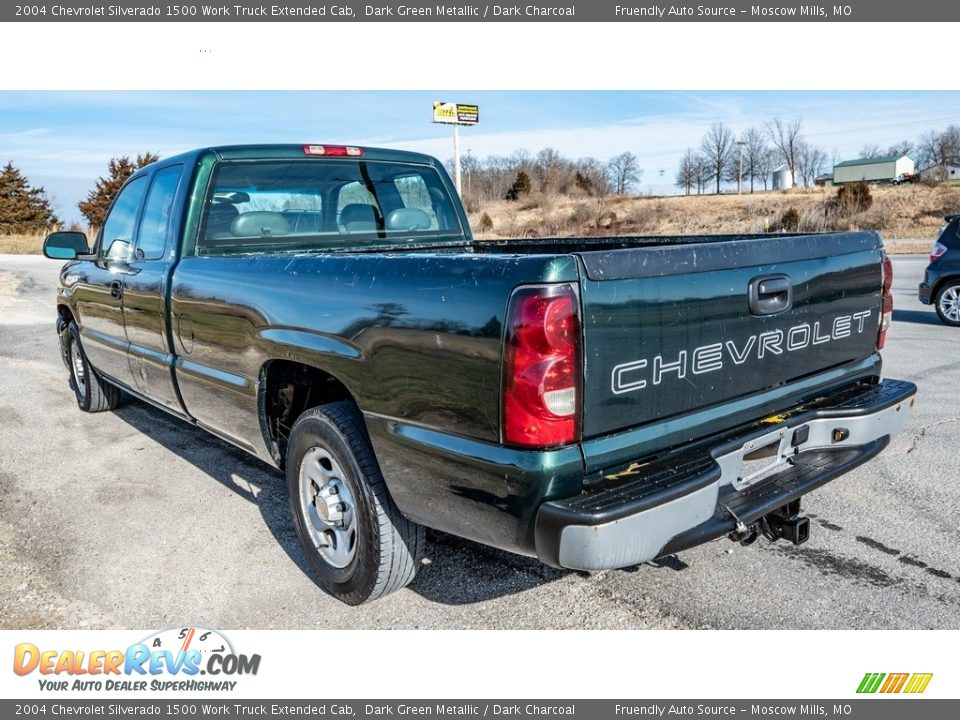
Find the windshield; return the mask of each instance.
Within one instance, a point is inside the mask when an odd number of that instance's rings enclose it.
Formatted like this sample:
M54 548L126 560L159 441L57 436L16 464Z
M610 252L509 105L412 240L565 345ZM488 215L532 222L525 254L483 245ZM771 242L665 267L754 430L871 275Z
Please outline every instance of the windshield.
M431 166L360 160L307 159L303 160L224 162L218 167L206 202L203 224L197 244L197 255L222 254L284 250L323 250L391 246L453 235L463 239L463 232L452 201L438 173Z

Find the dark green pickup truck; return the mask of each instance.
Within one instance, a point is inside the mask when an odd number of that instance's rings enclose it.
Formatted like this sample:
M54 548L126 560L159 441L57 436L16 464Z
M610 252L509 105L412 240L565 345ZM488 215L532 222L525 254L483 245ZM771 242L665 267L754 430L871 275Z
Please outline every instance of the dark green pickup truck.
M632 566L726 535L747 544L759 535L803 543L810 524L800 513L800 497L877 455L907 421L916 386L881 378L880 354L892 310L891 267L876 233L739 236L473 240L463 208L441 164L427 156L396 151L330 145L210 147L163 160L137 172L120 191L91 250L81 233L57 233L46 239L45 255L65 260L57 295L57 332L78 405L89 412L113 409L126 391L285 470L296 531L323 587L346 603L364 603L409 584L421 562L426 526L567 568L591 570Z

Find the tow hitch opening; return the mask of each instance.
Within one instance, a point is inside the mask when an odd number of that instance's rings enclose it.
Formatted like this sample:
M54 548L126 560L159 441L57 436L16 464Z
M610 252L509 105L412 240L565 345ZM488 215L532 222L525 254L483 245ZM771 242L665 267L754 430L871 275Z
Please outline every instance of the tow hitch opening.
M727 536L732 540L746 546L752 544L761 534L773 543L783 538L795 545L803 544L809 539L810 531L810 519L800 515L800 499L797 499L762 517L754 523L747 525L737 519L737 527Z

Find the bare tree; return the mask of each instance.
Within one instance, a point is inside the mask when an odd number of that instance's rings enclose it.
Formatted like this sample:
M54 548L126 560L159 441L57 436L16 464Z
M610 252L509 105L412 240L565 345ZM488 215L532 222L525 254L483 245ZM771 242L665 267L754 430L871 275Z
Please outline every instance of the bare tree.
M694 167L697 190L697 194L702 194L711 178L712 178L710 162L701 154L697 153L694 157Z
M684 189L685 195L690 195L692 188L697 185L697 158L689 147L682 156L676 178L676 186Z
M630 152L625 152L609 160L607 168L613 182L615 195L624 195L628 191L629 187L639 182L642 172L639 166L636 156Z
M515 168L521 169L525 171L532 171L534 163L533 159L529 151L525 148L521 148L514 151L510 157L510 159Z
M947 166L960 164L960 126L952 125L943 131L931 131L921 136L918 145L918 157L923 168L935 168L939 170L945 175Z
M720 185L725 175L729 170L730 159L735 147L732 132L722 123L714 123L704 136L701 142L701 153L709 168L711 178L715 180L716 195L720 193Z
M533 161L535 177L541 192L556 191L561 191L562 181L570 163L555 149L548 147L541 150Z
M764 191L768 190L768 185L771 179L771 175L777 164L778 159L776 151L770 148L767 148L757 156L755 169L756 177L762 179Z
M879 145L875 143L869 143L862 146L860 153L860 158L870 159L880 157L883 155Z
M797 154L798 146L802 139L801 135L802 119L799 117L786 121L780 118L774 118L765 125L771 141L776 148L787 165L794 179L797 175Z
M843 156L840 152L838 148L834 147L831 152L831 167L834 167L843 161Z
M764 177L770 170L762 167L764 158L770 153L766 135L757 128L752 127L743 132L740 139L743 145L744 172L750 183L750 192L754 193L754 183L757 178Z
M908 140L903 140L890 146L887 151L887 155L899 157L912 155L915 150L914 144Z
M595 226L599 228L606 206L606 200L613 190L606 166L594 158L582 158L576 162L576 183L578 187L589 195L594 200L595 220Z
M797 168L804 187L810 187L814 182L817 176L824 171L827 160L827 155L825 151L818 146L810 144L806 142L802 142L798 145L797 152Z

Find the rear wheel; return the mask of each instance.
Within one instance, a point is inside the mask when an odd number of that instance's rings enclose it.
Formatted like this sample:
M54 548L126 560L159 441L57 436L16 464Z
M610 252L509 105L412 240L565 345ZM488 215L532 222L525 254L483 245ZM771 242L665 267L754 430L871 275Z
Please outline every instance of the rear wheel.
M946 324L952 326L960 326L960 281L950 281L938 291L935 302L936 311L941 321Z
M90 364L83 350L78 327L75 322L71 322L67 329L67 339L66 356L70 373L70 385L74 392L79 408L86 412L100 412L114 409L119 405L121 390L100 377Z
M289 438L286 471L293 522L303 550L322 587L333 596L350 605L366 603L402 588L413 580L422 557L425 540L424 528L404 518L390 498L358 412L350 402L336 402L306 411L294 424Z

